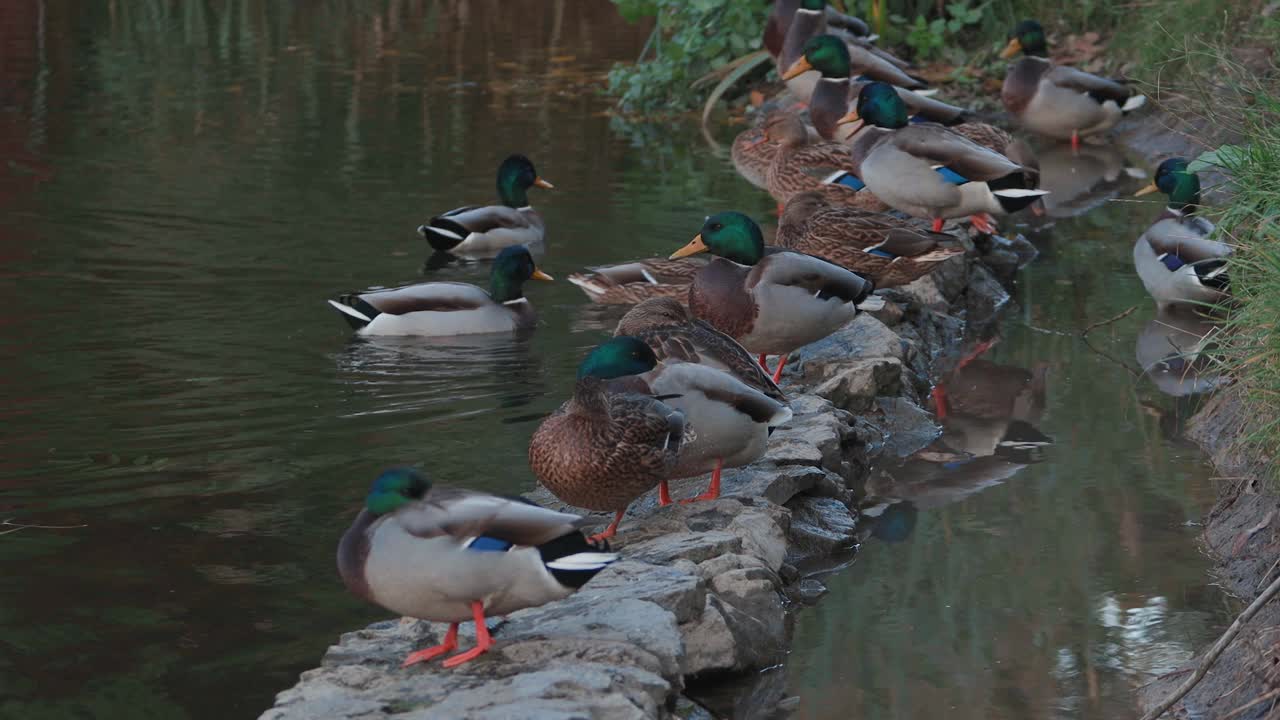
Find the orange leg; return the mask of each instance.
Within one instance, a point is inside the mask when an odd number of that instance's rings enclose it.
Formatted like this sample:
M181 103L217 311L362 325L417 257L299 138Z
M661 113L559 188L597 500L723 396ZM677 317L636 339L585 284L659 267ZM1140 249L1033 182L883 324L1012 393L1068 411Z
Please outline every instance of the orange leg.
M616 533L618 525L625 514L625 509L618 511L612 523L601 533L588 537L587 542L592 543L614 537Z
M1080 148L1080 139L1077 130L1073 130L1071 138L1071 145L1073 153L1077 153Z
M402 662L402 668L418 663L428 661L457 649L457 636L459 624L455 622L451 624L442 643L438 645L411 653Z
M718 498L720 494L720 481L723 463L723 459L719 459L713 472L711 480L707 490L703 494L680 501L685 504L703 500L713 500Z
M777 203L776 210L775 214L780 217L781 217L784 211L784 207L783 203Z
M990 235L996 233L995 219L990 215L986 213L981 213L970 216L970 221L973 227L983 234Z
M788 112L795 113L799 112L803 110L807 107L807 104L803 102L798 101L788 108Z
M940 420L944 420L947 416L947 405L945 388L941 383L934 386L932 392L932 396L935 407L935 415Z
M476 646L469 650L449 658L442 665L447 668L452 668L474 659L492 648L493 642L487 628L485 621L483 604L478 601L472 601L471 605L476 632Z
M789 355L782 355L776 370L773 374L772 378L775 384L779 382L784 368L788 359Z
M978 343L973 350L962 358L958 363L956 369L958 370L964 367L979 357L996 344L996 340L992 339Z
M763 370L767 373L771 372L767 364L767 355L761 353L758 357L759 364Z
M659 502L660 506L666 506L672 504L672 500L669 492L668 481L664 479L660 482L659 489Z
M932 222L932 232L942 232L945 221L943 218L935 218Z

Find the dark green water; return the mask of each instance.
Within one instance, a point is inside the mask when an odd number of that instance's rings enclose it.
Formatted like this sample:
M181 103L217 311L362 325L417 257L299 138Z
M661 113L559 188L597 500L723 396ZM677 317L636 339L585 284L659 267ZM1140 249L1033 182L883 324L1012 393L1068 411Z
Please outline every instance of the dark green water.
M708 211L733 207L762 216L773 202L744 182L687 127L638 135L614 129L595 90L612 59L635 57L647 33L617 21L608 2L368 0L292 3L245 0L139 2L8 3L0 15L0 482L0 519L79 528L22 530L0 539L0 717L209 718L255 716L343 631L386 615L345 595L333 568L333 548L373 476L386 465L418 462L443 481L508 492L532 488L524 447L538 420L567 396L576 361L610 323L565 282L530 289L545 325L527 342L356 342L323 300L344 290L430 278L483 281L485 266L425 267L424 243L412 229L435 211L491 198L495 164L510 151L525 151L560 189L534 196L550 227L546 270L559 277L585 265L666 252L688 240ZM1144 403L1165 406L1151 389L1069 340L1015 327L992 355L1002 362L1055 364L1045 429L1059 441L1048 460L969 500L923 512L909 541L870 548L851 569L829 580L833 591L821 607L801 614L791 678L812 717L855 701L870 715L919 716L907 704L928 697L990 715L1122 716L1125 684L1176 660L1217 625L1217 604L1183 520L1199 517L1211 490L1194 454L1164 439ZM1050 260L1032 268L1025 284L1033 323L1070 330L1139 302L1141 293L1126 264L1132 229L1090 219L1057 229ZM1097 334L1121 358L1142 319L1141 312ZM1084 657L1094 662L1103 699L1090 706L1080 680ZM1150 606L1143 636L1107 622Z

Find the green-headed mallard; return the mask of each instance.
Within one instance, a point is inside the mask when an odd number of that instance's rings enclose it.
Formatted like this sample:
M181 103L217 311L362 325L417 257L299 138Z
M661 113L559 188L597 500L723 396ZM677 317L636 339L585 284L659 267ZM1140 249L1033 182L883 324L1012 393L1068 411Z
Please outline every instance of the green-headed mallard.
M702 258L675 260L664 258L651 258L619 264L592 268L587 272L570 274L568 281L582 289L591 301L598 304L635 304L652 297L685 298L695 275L708 261Z
M802 193L790 197L778 225L777 245L830 260L871 280L877 288L893 287L911 282L928 273L940 262L966 252L953 235L931 232L926 221L900 218L886 214L831 206L820 193Z
M856 70L846 45L838 36L819 35L811 38L804 44L801 56L781 73L784 78L798 76L803 73L817 73L818 77L809 102L809 115L817 134L827 140L843 142L853 135L850 129L839 126L838 121L849 109L860 88L873 80L869 78L851 79ZM928 98L906 89L895 88L915 119L932 121L951 125L964 122L970 118L966 109Z
M617 513L607 529L592 539L601 539L613 536L630 503L671 476L679 457L685 433L684 414L650 395L609 390L608 382L648 372L657 365L657 357L646 343L626 336L614 338L594 349L579 367L573 398L544 420L530 440L529 465L539 481L561 500L574 506Z
M489 292L470 284L454 282L421 283L392 289L349 294L328 301L358 333L368 335L393 335L444 336L517 331L532 328L536 322L536 314L523 293L523 284L530 279L550 281L552 277L537 269L528 250L521 245L504 249L493 262Z
M661 361L649 372L626 378L625 388L663 398L665 403L682 412L692 432L681 448L671 479L690 477L713 472L707 492L685 502L719 497L721 470L746 465L765 455L771 431L791 418L791 412L781 392L737 342L702 322L693 320L677 301L661 298L647 300L622 317L614 336L630 336L645 342ZM666 483L660 484L660 504L670 504Z
M444 667L454 667L484 654L493 644L485 623L485 616L502 615L567 597L617 558L607 548L589 543L578 528L584 518L546 509L523 500L431 484L425 476L409 467L385 471L376 479L360 513L341 539L337 555L338 570L347 588L355 595L402 615L452 624L441 645L408 654L402 666L427 661L455 650L460 622L474 620L477 640L476 647L445 660Z
M915 217L933 220L934 231L940 231L945 219L969 216L975 227L984 232L995 231L990 214L1004 215L1025 208L1047 192L1034 189L1034 170L973 142L943 126L931 123L909 124L904 104L892 87L882 83L870 83L860 91L855 109L840 120L841 124L854 123L856 129L851 145L856 174L874 194L890 206Z
M877 211L887 210L888 206L867 190L865 184L852 173L855 167L848 147L837 143L826 142L810 143L806 128L799 118L793 115L779 114L771 118L765 129L768 138L780 143L766 176L768 190L778 203L785 204L793 195L804 192L820 192L831 204Z
M1159 164L1153 184L1137 192L1138 196L1158 191L1168 195L1168 204L1154 223L1138 238L1133 251L1135 267L1147 291L1160 306L1182 303L1197 304L1213 304L1223 300L1228 290L1227 259L1233 249L1225 243L1210 239L1215 227L1210 221L1195 214L1200 201L1200 184L1197 174L1188 170L1188 161L1182 158L1171 158Z
M762 367L768 354L783 355L773 376L778 381L789 352L829 335L854 317L859 303L865 301L874 288L871 282L829 261L793 251L773 248L766 252L760 227L747 216L736 212L721 212L706 219L698 236L672 255L673 259L707 251L719 256L696 274L689 293L689 305L694 315L738 341L745 349L759 356Z
M1073 146L1078 146L1080 138L1101 134L1115 125L1123 115L1139 108L1145 103L1145 97L1136 93L1122 82L1101 77L1065 66L1055 65L1048 59L1045 32L1039 23L1033 20L1024 20L1011 32L1008 44L1001 53L1002 58L1011 58L1021 52L1025 55L1008 69L1001 95L1004 106L1027 129L1053 139L1072 141Z
M512 155L504 160L497 172L497 189L501 205L460 207L432 218L417 229L434 249L466 257L492 257L505 248L517 245L540 248L544 235L544 223L540 215L531 207L527 198L527 190L533 186L551 189L552 184L538 176L532 162L524 155Z
M802 102L808 103L820 76L818 72L804 66L803 48L810 38L828 33L825 0L801 0L800 7L796 10L786 34L781 51L777 58L777 71L786 81L788 89ZM909 89L927 87L927 81L908 73L901 62L863 41L842 37L853 66L869 78Z

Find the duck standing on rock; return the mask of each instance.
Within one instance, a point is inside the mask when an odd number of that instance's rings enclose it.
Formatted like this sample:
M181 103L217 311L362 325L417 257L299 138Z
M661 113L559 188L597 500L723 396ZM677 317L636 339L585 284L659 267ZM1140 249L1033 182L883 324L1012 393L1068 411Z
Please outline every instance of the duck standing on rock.
M1188 170L1189 164L1185 158L1171 158L1159 164L1153 183L1137 192L1136 197L1158 191L1168 195L1168 204L1157 219L1136 241L1133 252L1135 267L1147 291L1160 307L1178 304L1213 304L1223 300L1228 292L1227 257L1232 254L1232 248L1224 243L1210 238L1215 229L1213 223L1195 214L1200 202L1200 184L1197 174Z
M796 194L804 192L820 192L831 204L875 211L885 211L889 207L866 189L866 185L853 174L854 165L848 147L838 143L826 142L810 143L806 126L797 116L786 114L778 114L771 118L765 128L766 138L780 143L767 172L766 179L769 192L781 206Z
M638 391L664 398L664 402L682 412L693 431L691 440L684 442L670 479L698 476L709 471L713 474L707 492L684 502L719 498L722 469L744 466L764 456L772 431L793 416L783 393L740 344L706 324L690 317L684 307L671 298L654 298L637 305L620 320L614 336L631 336L647 344L661 362L648 372L627 379ZM659 501L663 506L671 502L666 482L661 484Z
M488 292L471 284L455 282L439 282L421 283L393 289L348 294L327 302L361 335L415 336L447 336L518 331L535 327L537 315L523 294L523 284L530 279L552 281L552 277L537 269L528 250L521 245L503 249L494 261L490 275L490 288Z
M1102 134L1116 125L1123 116L1143 106L1146 98L1120 81L1108 79L1069 67L1053 64L1047 56L1046 36L1043 28L1036 20L1025 20L1015 27L1000 57L1009 59L1021 52L1025 55L1008 69L1002 89L1001 97L1006 110L1030 131L1057 140L1070 140L1074 149L1078 148L1081 138Z
M520 499L434 485L422 474L410 468L396 468L379 475L366 499L365 506L340 541L336 562L345 586L356 595L402 615L451 624L442 644L411 653L403 660L402 667L433 659L457 649L458 624L469 619L475 622L476 647L445 660L444 667L455 667L481 655L494 644L485 623L485 616L502 615L567 597L617 558L603 546L590 543L578 528L585 518L544 508Z
M722 212L707 218L700 233L688 244L671 255L673 259L706 252L719 256L696 274L689 292L689 306L695 316L739 342L748 351L759 356L759 362L767 371L766 357L771 354L782 355L772 379L777 383L790 352L825 337L855 317L859 305L867 300L874 287L870 281L829 261L801 253L775 248L766 252L760 227L750 218L738 212Z
M534 186L551 189L555 186L539 177L531 161L525 156L517 154L507 157L499 167L497 175L497 193L502 205L459 207L432 218L417 229L435 250L472 258L492 257L505 248L518 245L540 249L544 240L544 222L538 212L531 207L527 197L527 190Z
M930 123L909 124L905 104L890 85L872 82L860 90L855 109L840 120L840 124L855 124L855 134L850 144L857 175L874 194L890 206L914 217L932 220L934 232L940 231L946 219L968 216L976 229L987 234L996 231L993 214L1004 215L1026 208L1048 191L1035 189L1034 170L979 145L941 125Z
M685 414L653 396L610 387L610 381L651 371L657 366L657 358L647 344L635 338L615 337L594 349L580 365L573 397L545 420L531 438L528 454L531 469L540 482L564 502L578 507L617 513L608 528L591 539L596 540L612 537L631 502L672 476L686 438ZM669 496L664 486L661 495Z

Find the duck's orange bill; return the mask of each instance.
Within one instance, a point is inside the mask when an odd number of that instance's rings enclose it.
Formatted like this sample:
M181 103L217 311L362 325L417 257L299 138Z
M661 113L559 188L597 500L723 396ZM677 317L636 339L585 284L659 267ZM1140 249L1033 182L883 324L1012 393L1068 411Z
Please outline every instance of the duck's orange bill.
M1160 189L1153 183L1141 189L1134 194L1135 197L1146 195L1157 191Z
M698 234L685 246L671 254L669 259L677 259L708 251L708 248L703 240L701 234Z
M1001 51L1000 56L1003 59L1010 59L1023 50L1020 40L1016 37L1010 39L1005 48Z
M807 57L801 56L781 75L784 81L792 79L804 73L813 69Z
M548 181L540 177L536 177L534 181L534 185L546 189L554 189L554 185Z
M856 109L851 109L848 113L837 120L837 125L842 125L853 124L852 135L858 132L865 126L865 121L859 117Z
M554 281L554 278L548 274L540 270L535 269L531 276L534 279L545 281Z

